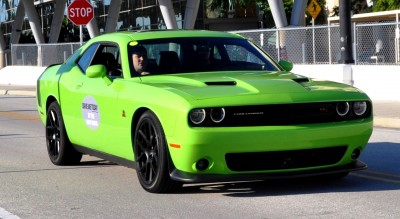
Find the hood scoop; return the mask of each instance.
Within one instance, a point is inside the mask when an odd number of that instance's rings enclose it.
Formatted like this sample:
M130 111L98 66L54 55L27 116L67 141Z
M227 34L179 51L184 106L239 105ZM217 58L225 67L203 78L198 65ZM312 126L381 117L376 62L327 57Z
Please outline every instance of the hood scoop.
M294 81L298 83L305 83L310 81L309 78L303 77L301 78L297 78L291 79Z
M215 85L219 86L217 85L224 86L233 86L237 85L237 82L235 81L213 81L209 82L205 82L205 84L211 86Z

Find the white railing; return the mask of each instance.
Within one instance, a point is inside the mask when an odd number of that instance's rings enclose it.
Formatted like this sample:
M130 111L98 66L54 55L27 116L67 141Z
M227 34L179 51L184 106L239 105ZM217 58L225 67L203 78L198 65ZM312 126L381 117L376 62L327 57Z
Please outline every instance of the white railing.
M240 34L256 43L277 60L286 59L291 61L296 64L334 64L340 62L340 29L338 25L323 25L325 26L304 27L273 29L263 29L240 31L233 31L231 32ZM390 23L371 23L367 24L353 23L353 56L355 64L362 65L376 64L385 65L400 65L399 32L399 22L392 22Z
M62 63L77 49L80 47L80 43L59 43L55 44L11 44L11 55L12 65L31 66L48 66L53 64Z
M262 29L239 31L231 31L231 32L240 34L256 43L274 58L278 60L285 59L297 64L332 64L339 63L340 59L340 30L338 25L326 25L322 26L304 27L273 29ZM353 57L356 65L400 65L399 28L400 22L392 22L390 23L372 23L366 24L354 23L352 27L353 29ZM11 47L11 62L7 59L6 65L14 65L47 66L53 64L64 62L80 45L79 43L62 43L58 44L13 44Z

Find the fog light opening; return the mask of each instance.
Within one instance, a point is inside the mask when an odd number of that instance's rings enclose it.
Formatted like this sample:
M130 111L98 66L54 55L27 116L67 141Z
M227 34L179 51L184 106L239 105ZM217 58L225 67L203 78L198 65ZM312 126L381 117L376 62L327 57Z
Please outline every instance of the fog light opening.
M206 170L209 166L210 163L209 162L207 159L199 159L201 160L197 161L196 165L196 169L202 171Z
M354 150L351 155L351 158L354 160L358 159L361 153L361 150L358 148Z

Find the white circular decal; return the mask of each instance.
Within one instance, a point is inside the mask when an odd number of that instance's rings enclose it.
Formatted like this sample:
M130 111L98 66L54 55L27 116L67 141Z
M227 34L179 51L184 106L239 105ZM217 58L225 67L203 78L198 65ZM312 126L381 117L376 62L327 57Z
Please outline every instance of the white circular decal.
M88 97L85 97L82 103L82 114L86 125L90 128L94 130L97 129L100 123L100 113L98 105L94 98L90 96L86 96Z

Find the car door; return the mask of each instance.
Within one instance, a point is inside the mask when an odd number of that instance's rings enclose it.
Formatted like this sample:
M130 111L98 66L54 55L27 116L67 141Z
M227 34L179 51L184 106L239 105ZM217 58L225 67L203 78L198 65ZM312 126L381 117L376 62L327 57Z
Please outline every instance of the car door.
M108 153L114 152L107 147L113 145L113 133L119 129L112 124L119 118L121 113L118 109L118 80L123 80L122 75L116 76L114 67L118 68L119 49L117 45L108 43L96 43L88 47L68 73L63 74L60 80L60 99L63 116L64 116L67 133L72 143L100 151L108 151ZM110 75L106 77L101 77L91 78L87 77L86 72L90 66L100 64L104 65ZM116 66L112 67L110 63L114 63Z

